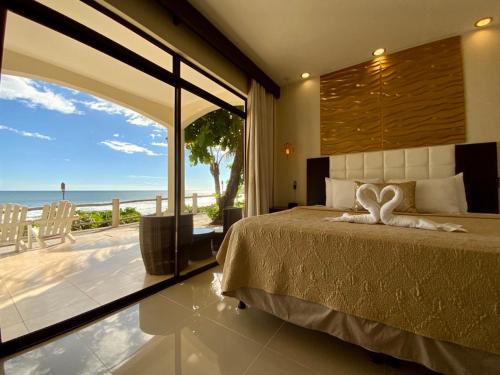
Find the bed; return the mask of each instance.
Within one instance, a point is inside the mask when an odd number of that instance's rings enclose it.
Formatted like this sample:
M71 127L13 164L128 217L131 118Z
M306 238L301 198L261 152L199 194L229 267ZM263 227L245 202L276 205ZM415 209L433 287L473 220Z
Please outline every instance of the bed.
M217 259L223 266L222 290L224 294L298 325L325 332L369 350L420 363L433 370L448 374L497 374L500 368L500 220L498 204L496 143L470 145L455 145L399 150L343 155L308 160L308 206L242 220L231 227L220 248ZM468 233L452 233L377 225L367 225L324 221L325 217L339 216L341 212L316 205L324 204L324 177L364 178L373 176L414 178L447 176L463 171L469 209L480 213L453 215L422 215L438 222L451 222L464 225Z

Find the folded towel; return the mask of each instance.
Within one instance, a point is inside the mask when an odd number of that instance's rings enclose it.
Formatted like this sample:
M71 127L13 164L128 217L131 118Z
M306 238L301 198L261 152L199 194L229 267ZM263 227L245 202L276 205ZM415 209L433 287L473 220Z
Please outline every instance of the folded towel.
M369 211L369 214L353 215L348 213L344 213L341 217L331 217L325 218L325 220L367 224L377 224L380 220L380 207L379 203L380 199L380 191L375 185L367 183L362 185L357 189L356 196L359 202L363 207ZM369 189L375 194L377 201L373 200L368 196L366 194Z
M438 230L450 232L467 232L463 226L458 224L448 223L441 224L427 219L412 216L402 215L393 215L394 209L399 206L403 198L403 194L401 188L395 185L389 185L385 187L380 191L378 187L372 184L364 184L359 187L356 193L356 196L361 205L369 211L369 214L354 215L349 213L345 213L340 217L328 217L324 219L328 221L357 223L368 224L376 224L380 222L387 225L413 228L429 230ZM380 207L380 203L385 195L392 191L395 196L390 200ZM376 200L374 200L365 194L370 190L374 193Z
M384 187L380 193L380 198L391 191L394 193L394 197L382 206L380 210L380 218L383 223L387 225L432 230L440 230L450 232L468 232L461 225L449 223L437 223L431 220L405 215L393 215L394 210L401 202L403 198L402 190L397 185L389 185Z

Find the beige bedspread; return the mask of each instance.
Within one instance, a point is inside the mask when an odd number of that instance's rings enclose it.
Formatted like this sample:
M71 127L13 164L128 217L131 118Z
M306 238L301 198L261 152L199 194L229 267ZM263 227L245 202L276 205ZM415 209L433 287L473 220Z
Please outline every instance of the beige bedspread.
M222 283L223 293L245 287L261 289L269 293L291 296L326 306L345 313L379 322L420 335L494 353L500 354L500 215L475 215L455 217L432 216L433 221L463 224L469 233L449 233L396 227L323 221L324 217L340 215L340 212L317 207L300 207L294 209L264 216L247 218L233 225L220 248L217 259L225 267Z

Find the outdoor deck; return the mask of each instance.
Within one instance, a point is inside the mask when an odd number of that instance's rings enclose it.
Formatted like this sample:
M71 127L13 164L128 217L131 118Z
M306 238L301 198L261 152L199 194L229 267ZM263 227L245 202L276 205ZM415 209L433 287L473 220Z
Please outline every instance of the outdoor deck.
M57 244L44 249L38 249L35 244L33 249L14 254L10 248L2 248L0 255L0 325L3 342L8 340L64 320L171 277L171 275L161 276L154 276L146 274L140 251L139 242L138 223L118 227L90 231L74 232L76 242L57 245L58 239L48 244ZM200 215L195 215L195 226L205 226L208 220ZM202 264L190 264L190 270ZM212 257L202 263L213 261Z

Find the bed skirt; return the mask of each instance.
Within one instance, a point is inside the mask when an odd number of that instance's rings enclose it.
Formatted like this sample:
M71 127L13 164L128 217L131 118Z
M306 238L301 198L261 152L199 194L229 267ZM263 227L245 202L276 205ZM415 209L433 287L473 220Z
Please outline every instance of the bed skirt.
M349 343L358 345L370 351L386 354L400 359L419 363L432 370L446 374L498 374L500 367L500 356L490 353L465 347L452 343L433 339L418 335L374 321L360 318L331 309L324 306L292 297L266 293L262 290L251 288L242 288L223 294L239 299L248 305L272 314L288 322L307 328L327 333Z

